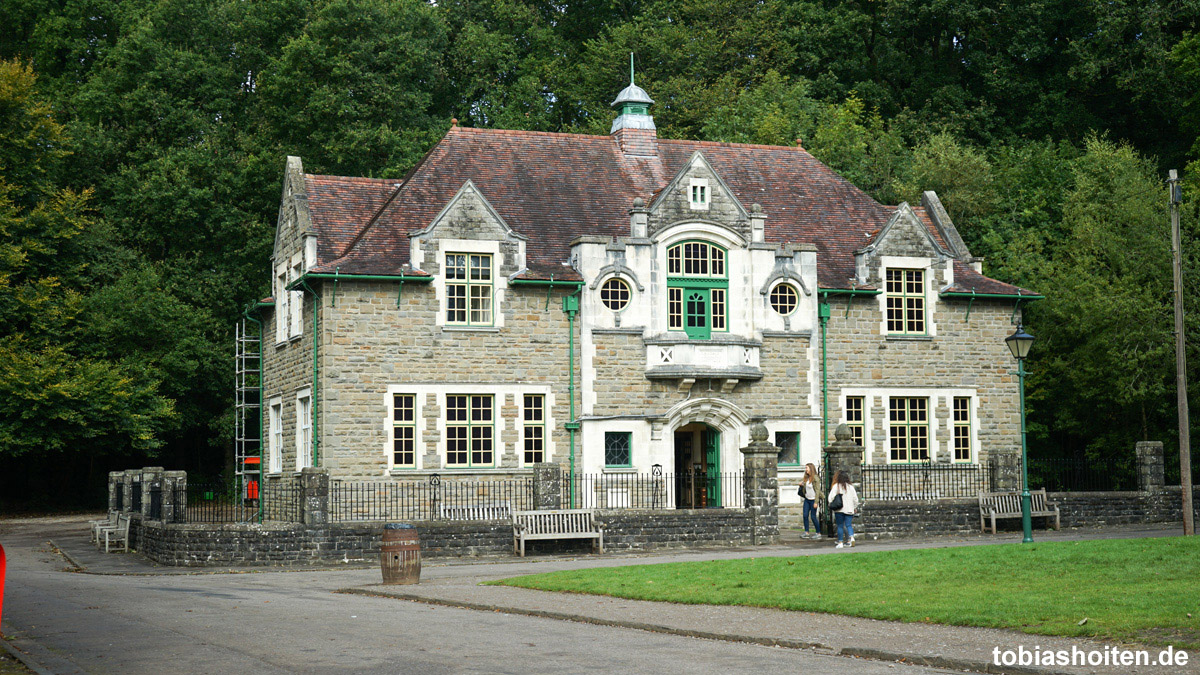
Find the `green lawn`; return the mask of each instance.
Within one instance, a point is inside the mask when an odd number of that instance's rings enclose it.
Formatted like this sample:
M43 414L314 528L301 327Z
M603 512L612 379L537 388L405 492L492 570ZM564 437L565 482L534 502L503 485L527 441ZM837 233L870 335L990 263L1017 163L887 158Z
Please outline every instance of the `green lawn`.
M845 553L791 558L765 558L592 569L511 578L493 583L531 588L691 604L739 605L842 614L889 620L1010 628L1037 634L1096 637L1200 649L1200 538L1170 538L997 545L918 550Z

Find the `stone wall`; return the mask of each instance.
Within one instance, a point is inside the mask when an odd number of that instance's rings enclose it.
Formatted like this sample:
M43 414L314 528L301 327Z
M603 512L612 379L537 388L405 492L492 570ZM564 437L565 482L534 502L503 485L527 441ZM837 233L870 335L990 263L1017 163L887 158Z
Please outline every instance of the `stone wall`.
M978 499L949 499L933 501L893 501L872 499L865 503L861 514L854 519L856 538L869 539L911 536L961 535L981 534ZM1182 524L1180 487L1168 487L1146 492L1048 492L1048 501L1059 506L1062 527L1098 527L1118 525L1163 524ZM782 527L802 528L802 513L799 507L786 506L781 508L780 518ZM997 520L998 530L1020 531L1020 518ZM1035 533L1051 525L1046 517L1033 517Z
M378 560L383 523L349 523L318 527L280 523L250 524L166 524L139 519L131 529L136 550L161 565L192 567L245 565L278 566L349 563ZM606 525L605 548L610 551L707 546L739 546L753 543L753 522L746 509L713 509L685 511L614 511L597 513L597 519ZM512 554L513 542L511 520L488 521L436 521L416 522L423 557L431 559ZM544 553L590 550L591 540L555 540L526 543L529 552Z

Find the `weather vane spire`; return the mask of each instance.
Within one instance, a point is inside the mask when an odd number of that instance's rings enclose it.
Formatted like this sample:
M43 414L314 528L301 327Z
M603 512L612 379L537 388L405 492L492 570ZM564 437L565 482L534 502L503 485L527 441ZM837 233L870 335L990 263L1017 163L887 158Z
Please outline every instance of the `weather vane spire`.
M633 85L634 83L634 54L631 50L630 57L630 84Z

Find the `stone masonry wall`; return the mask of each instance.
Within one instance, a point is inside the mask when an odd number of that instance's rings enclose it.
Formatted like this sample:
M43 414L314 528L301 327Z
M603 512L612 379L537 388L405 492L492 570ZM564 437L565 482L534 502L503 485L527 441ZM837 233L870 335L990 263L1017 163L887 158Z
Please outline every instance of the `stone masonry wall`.
M866 539L918 536L981 534L978 499L950 499L934 501L892 501L871 499L864 504L862 513L853 521L857 538ZM1182 523L1180 490L1177 486L1149 492L1077 492L1048 493L1048 501L1059 506L1062 527L1093 527L1166 523ZM802 529L802 514L798 507L789 505L780 508L781 525ZM999 530L1021 530L1021 520L1017 518L996 521ZM1033 517L1035 532L1051 525L1046 517Z
M568 323L560 302L566 290L554 289L547 309L545 288L509 288L495 311L504 312L504 329L461 330L436 326L438 307L431 285L407 283L397 308L398 283L340 282L335 295L331 283L322 283L319 410L320 465L329 468L335 478L352 480L377 479L386 475L389 429L387 398L388 385L459 385L463 384L500 385L550 387L546 404L555 424L546 423L547 450L552 439L555 452L549 461L566 462L569 437L561 425L567 420ZM274 350L265 346L265 400L283 391L285 473L294 467L295 389L311 382L311 329L296 345ZM517 469L521 450L518 391L497 398L495 428L497 462L501 468ZM431 392L422 398L418 454L426 471L443 470L444 446L438 427L444 399ZM306 320L311 322L311 303L306 303Z
M902 338L880 335L880 324L884 317L877 297L863 297L852 300L835 296L831 301L831 317L828 323L828 384L831 427L844 419L843 390L847 388L881 390L867 397L866 450L871 463L885 463L888 457L887 430L888 396L884 389L925 389L909 395L936 397L930 401L930 431L936 435L936 444L931 444L930 455L935 461L947 460L953 453L950 404L935 390L939 388L974 389L979 403L973 423L978 433L977 459L985 459L992 453L1016 453L1020 450L1018 385L1015 370L1016 364L1003 341L1013 331L1011 302L975 300L967 321L967 300L940 300L930 294L928 320L936 323L936 336L929 338ZM851 302L848 316L845 303Z
M234 565L286 566L377 561L382 532L382 523L337 524L326 527L271 523L214 525L192 524L165 524L138 520L132 529L136 549L157 563L173 566L196 567ZM597 519L606 525L605 550L646 550L650 549L749 545L752 541L751 515L744 509L713 509L689 511L618 511L597 513ZM513 544L511 520L451 522L447 521L416 522L423 557L438 558L512 554ZM591 542L577 539L529 542L526 550L539 553L590 550Z

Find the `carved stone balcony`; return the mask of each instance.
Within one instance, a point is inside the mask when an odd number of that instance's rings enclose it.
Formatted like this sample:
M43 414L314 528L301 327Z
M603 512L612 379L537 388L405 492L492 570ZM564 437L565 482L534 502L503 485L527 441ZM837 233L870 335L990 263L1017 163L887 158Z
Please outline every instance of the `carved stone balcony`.
M722 391L728 393L741 381L754 381L762 379L760 365L760 341L736 337L717 337L707 340L690 340L685 337L670 335L646 339L646 378L653 380L678 380L681 392L690 389L696 381L705 379L722 381Z

